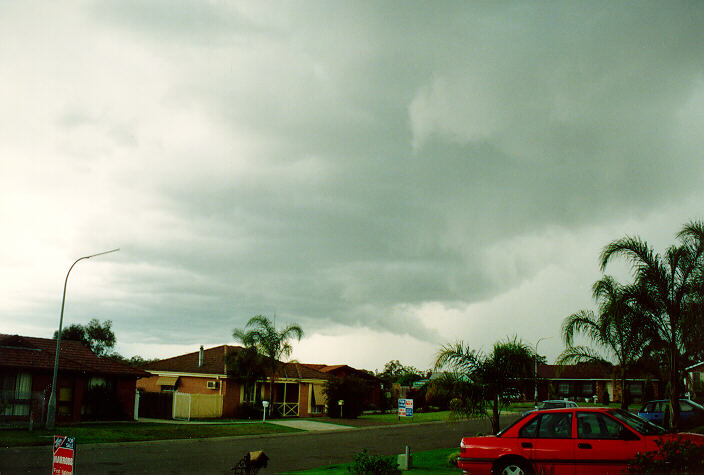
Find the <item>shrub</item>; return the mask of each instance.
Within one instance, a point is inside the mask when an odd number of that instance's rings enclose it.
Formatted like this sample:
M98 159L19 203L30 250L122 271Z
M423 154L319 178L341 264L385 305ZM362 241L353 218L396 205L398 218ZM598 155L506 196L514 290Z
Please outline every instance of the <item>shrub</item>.
M450 466L457 467L458 459L461 455L460 452L454 452L448 456L448 463Z
M236 413L236 417L240 419L262 419L263 415L263 407L259 404L248 402L242 402L238 407Z
M398 465L391 456L369 455L367 449L364 449L355 455L353 463L348 467L348 471L354 473L361 473L365 474L369 473L380 474L399 474Z
M342 414L342 418L357 418L362 412L364 408L364 402L368 392L368 385L366 381L360 378L352 376L341 378L332 378L326 383L325 392L327 397L328 415L333 418L340 418L341 409L337 402L343 399Z
M664 440L656 440L658 449L653 451L637 454L635 458L629 461L628 473L649 474L681 474L704 473L704 447L684 439Z

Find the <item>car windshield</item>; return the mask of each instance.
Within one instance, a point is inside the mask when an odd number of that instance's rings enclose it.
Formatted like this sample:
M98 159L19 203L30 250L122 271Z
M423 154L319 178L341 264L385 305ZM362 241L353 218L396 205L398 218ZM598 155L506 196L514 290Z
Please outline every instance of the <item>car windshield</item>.
M623 422L638 432L643 435L655 435L665 433L664 429L641 418L625 411L618 409L608 411L612 416Z

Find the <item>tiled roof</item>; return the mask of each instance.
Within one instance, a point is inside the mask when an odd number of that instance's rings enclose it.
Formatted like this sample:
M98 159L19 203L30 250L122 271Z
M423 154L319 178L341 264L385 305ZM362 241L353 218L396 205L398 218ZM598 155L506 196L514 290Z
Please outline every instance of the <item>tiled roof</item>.
M331 379L329 375L308 366L308 365L297 363L285 363L277 377L300 379L317 379L324 380Z
M241 346L221 345L213 348L204 349L203 365L199 367L199 350L194 352L158 361L147 365L145 369L152 371L165 371L179 373L194 373L217 374L222 375L226 374L225 363L225 357L228 352L243 350ZM282 378L305 379L329 379L329 376L315 369L299 363L282 363L283 367L280 368L279 373L277 377ZM270 369L266 369L267 377L270 376Z
M615 377L618 378L618 367L606 367L602 365L588 364L577 364L575 365L538 365L538 377L544 379L580 379L603 380L610 380ZM626 373L627 379L644 379L648 376L643 371L631 370Z
M30 369L53 370L56 347L56 340L51 339L14 335L0 334L0 367L6 367ZM88 348L79 342L75 341L62 339L59 360L59 371L81 372L90 374L113 375L128 375L140 377L149 375L144 371L111 359L98 357Z
M199 350L189 353L161 360L148 364L144 369L151 370L190 373L225 374L225 356L227 352L240 350L243 348L238 346L222 345L204 350L203 366L199 366Z
M344 364L336 365L312 364L303 364L308 367L327 374L332 374L339 373L339 370L343 370L341 374L354 374L354 375L365 379L374 380L378 380L378 378L372 374L364 370L360 370Z

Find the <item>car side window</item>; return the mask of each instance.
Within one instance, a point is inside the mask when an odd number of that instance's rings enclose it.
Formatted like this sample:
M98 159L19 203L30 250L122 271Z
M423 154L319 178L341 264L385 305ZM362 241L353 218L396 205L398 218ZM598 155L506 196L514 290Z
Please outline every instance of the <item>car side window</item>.
M684 401L680 401L680 411L683 412L689 412L693 411L693 406L690 404Z
M651 402L651 403L646 404L643 409L642 412L646 412L648 413L653 412L654 408L654 403Z
M541 414L539 417L537 433L537 438L571 438L571 426L572 414L568 412L562 412L558 413L551 413Z
M539 416L534 418L522 427L519 432L519 437L526 438L535 438L537 434L537 429L538 421L540 417Z
M577 432L578 438L587 439L619 439L623 430L623 426L617 421L599 413L577 413Z

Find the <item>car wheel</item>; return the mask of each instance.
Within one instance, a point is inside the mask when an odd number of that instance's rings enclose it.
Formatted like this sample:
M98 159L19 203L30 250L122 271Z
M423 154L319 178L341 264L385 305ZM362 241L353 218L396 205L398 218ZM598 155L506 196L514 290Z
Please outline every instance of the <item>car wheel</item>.
M501 462L497 464L493 472L496 475L528 475L533 473L530 467L526 462L517 460L510 460L512 461Z

